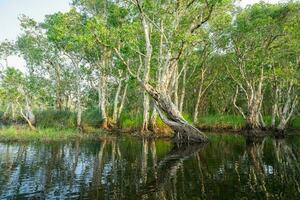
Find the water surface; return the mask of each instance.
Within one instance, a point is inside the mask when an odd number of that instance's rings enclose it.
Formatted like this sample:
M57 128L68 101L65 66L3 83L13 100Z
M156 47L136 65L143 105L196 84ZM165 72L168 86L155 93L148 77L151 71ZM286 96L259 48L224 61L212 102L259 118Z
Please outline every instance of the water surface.
M159 140L145 140L128 137L104 139L100 141L60 143L0 143L0 199L128 199L235 199L300 199L300 137L294 136L279 140L268 138L256 142L248 143L242 136L234 135L212 135L210 144L204 145L176 146L169 141Z

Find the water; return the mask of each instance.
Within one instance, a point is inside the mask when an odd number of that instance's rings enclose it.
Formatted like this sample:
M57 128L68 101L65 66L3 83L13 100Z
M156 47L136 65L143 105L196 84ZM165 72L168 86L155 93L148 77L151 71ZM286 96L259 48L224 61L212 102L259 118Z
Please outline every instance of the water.
M211 136L211 142L206 145L176 147L169 141L159 140L153 141L123 137L90 142L55 143L0 143L0 199L114 199L213 199L300 199L300 137L292 136L283 140L276 140L269 138L248 144L243 137L235 135L221 135L219 136Z

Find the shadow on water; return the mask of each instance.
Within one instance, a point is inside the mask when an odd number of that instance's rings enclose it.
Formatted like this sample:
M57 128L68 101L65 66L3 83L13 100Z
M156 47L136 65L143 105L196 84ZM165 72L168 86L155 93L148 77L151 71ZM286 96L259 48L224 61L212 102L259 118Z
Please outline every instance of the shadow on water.
M113 138L95 142L84 142L41 144L0 143L0 199L25 199L29 198L46 199L157 199L297 199L300 195L300 136L295 136L284 139L261 138L257 140L248 140L239 135L210 135L211 142L205 145L175 145L169 141L159 140L141 140L134 138Z

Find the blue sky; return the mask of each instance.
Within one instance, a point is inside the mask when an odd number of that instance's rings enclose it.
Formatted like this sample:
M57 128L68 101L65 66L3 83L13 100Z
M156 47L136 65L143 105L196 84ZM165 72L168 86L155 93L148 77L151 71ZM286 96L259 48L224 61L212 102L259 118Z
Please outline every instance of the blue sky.
M45 15L53 13L59 11L68 11L71 0L0 0L0 41L5 40L3 39L15 40L17 36L20 32L18 17L22 14L28 15L29 16L37 21L42 21ZM24 60L16 56L10 56L8 60L10 66L14 66L17 68L22 69L25 64ZM243 6L250 4L259 2L261 0L241 0L240 5ZM283 0L265 0L266 2L270 2L274 3L280 1L285 1Z

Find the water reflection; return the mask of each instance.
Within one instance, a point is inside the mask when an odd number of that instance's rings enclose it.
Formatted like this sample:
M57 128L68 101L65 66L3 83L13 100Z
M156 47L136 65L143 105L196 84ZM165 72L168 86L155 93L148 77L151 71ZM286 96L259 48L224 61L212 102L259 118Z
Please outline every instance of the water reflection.
M111 138L96 142L40 144L10 144L4 143L0 144L0 199L24 198L93 199L297 199L300 195L300 164L299 160L300 152L300 138L295 137L284 140L263 139L259 141L247 143L244 138L234 135L212 136L212 142L204 146L199 145L185 146L175 146L167 141L142 140L130 138Z

